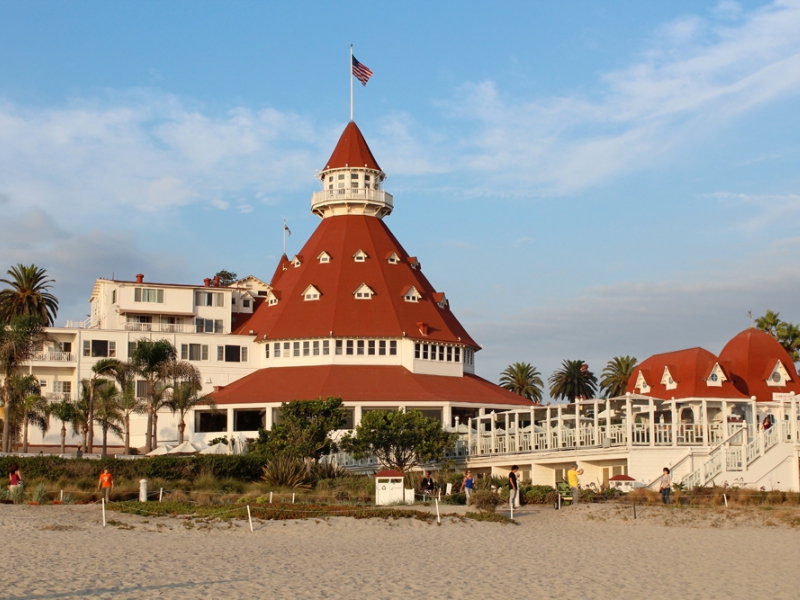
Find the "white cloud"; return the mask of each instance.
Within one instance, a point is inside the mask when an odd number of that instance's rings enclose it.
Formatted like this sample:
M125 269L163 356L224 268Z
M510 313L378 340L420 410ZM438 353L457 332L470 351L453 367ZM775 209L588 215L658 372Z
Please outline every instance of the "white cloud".
M751 194L724 192L716 192L708 194L700 194L699 197L708 197L716 199L726 206L748 206L755 210L756 214L737 223L737 227L748 232L756 232L776 223L785 222L800 216L800 194L786 194L782 195L770 194Z
M253 206L252 206L248 204L240 204L238 208L240 213L244 214L248 214L254 210Z
M219 199L214 199L212 200L211 201L211 205L220 210L227 210L229 206L229 202L224 201Z

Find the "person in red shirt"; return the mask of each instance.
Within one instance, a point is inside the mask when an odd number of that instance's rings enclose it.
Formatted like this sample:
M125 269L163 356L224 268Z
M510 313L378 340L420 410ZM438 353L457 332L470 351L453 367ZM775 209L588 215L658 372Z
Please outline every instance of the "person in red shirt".
M101 473L99 478L98 485L98 490L102 489L103 493L105 497L105 502L108 503L109 501L110 491L114 486L113 482L113 478L108 468L104 468Z

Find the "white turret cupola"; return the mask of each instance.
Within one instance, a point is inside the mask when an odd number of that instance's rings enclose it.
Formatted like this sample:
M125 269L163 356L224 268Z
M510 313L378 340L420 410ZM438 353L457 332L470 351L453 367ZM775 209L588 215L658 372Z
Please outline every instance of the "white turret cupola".
M351 121L345 129L334 151L325 167L318 176L323 187L322 191L312 194L312 212L323 219L330 216L352 214L373 216L382 218L393 211L393 196L380 188L386 176L377 163L355 122Z

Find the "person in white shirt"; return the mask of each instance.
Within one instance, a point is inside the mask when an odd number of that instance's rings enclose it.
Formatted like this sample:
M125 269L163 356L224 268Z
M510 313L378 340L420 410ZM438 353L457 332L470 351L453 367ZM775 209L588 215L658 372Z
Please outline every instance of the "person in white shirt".
M670 469L665 467L663 471L662 477L660 479L660 491L662 499L663 504L669 504L669 500L671 485L671 480Z

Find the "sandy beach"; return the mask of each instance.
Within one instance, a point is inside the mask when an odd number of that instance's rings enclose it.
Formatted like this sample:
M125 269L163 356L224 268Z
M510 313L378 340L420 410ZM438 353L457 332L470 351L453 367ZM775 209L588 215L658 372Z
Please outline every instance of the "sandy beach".
M444 519L441 527L414 520L348 519L256 522L253 534L245 522L198 523L180 518L148 518L108 511L109 525L104 530L99 506L2 506L0 516L7 562L2 579L3 597L14 599L99 598L499 598L509 596L509 576L517 590L510 595L545 598L601 598L645 596L649 598L797 598L800 586L800 531L787 523L800 515L798 508L783 512L751 508L670 510L659 507L640 507L635 521L630 508L592 505L555 511L548 508L525 509L518 514L519 526Z

